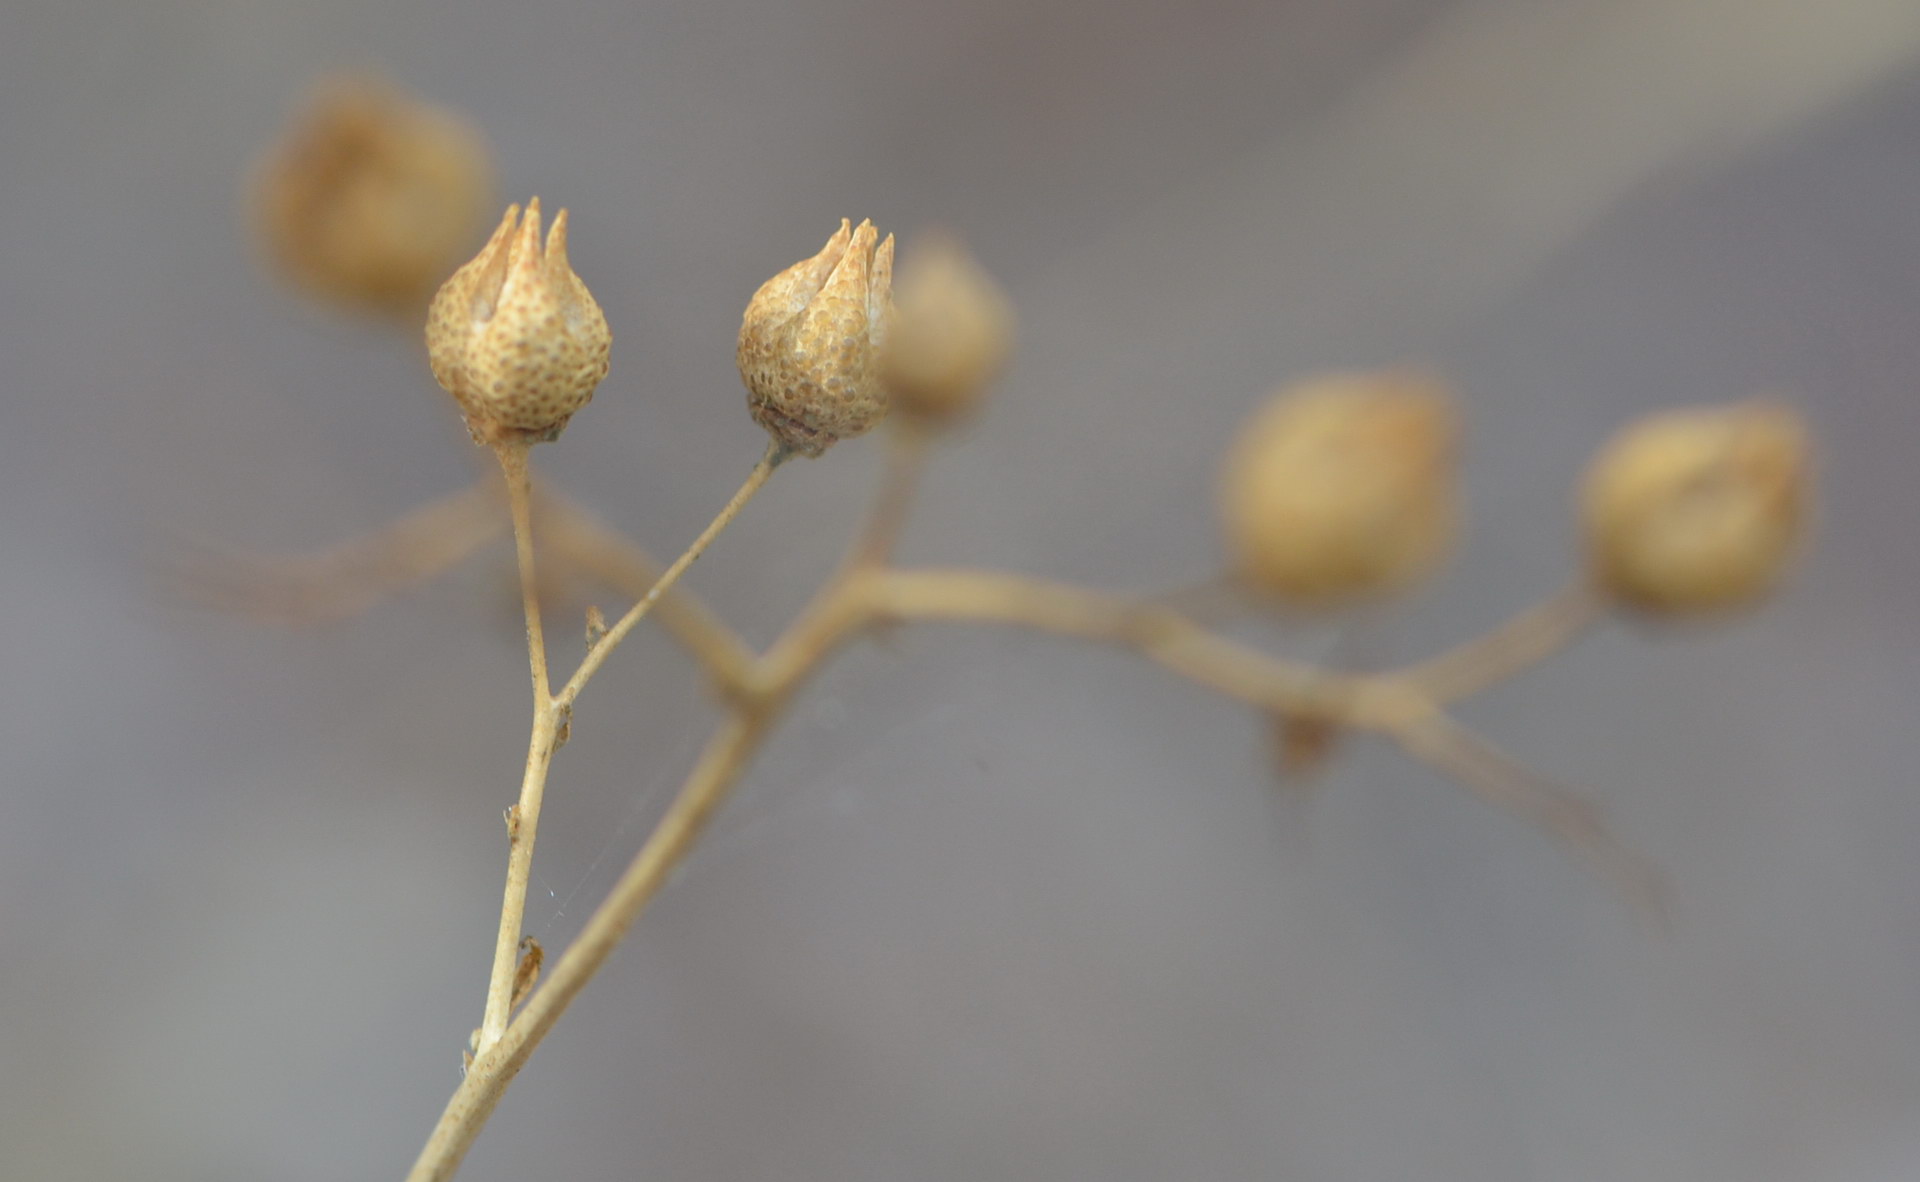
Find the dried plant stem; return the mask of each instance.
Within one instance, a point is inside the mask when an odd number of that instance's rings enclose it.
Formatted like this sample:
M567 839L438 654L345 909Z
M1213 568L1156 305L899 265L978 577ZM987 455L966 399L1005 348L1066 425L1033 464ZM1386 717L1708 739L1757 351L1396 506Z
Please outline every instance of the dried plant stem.
M342 619L358 613L388 594L419 584L462 561L499 537L505 524L498 511L500 495L497 479L491 475L473 485L421 506L372 533L316 553L282 557L253 555L197 544L182 546L183 557L168 563L166 573L184 594L212 606L282 623L311 624Z
M1487 633L1407 671L1405 675L1434 700L1442 703L1469 697L1520 672L1563 649L1603 619L1609 610L1607 600L1592 583L1582 580L1570 584Z
M1438 710L1397 728L1393 734L1405 749L1467 786L1494 805L1532 821L1565 842L1619 888L1641 914L1663 924L1667 918L1665 879L1656 866L1611 835L1595 806L1553 784Z
M1204 686L1291 719L1377 730L1391 737L1410 753L1469 787L1484 799L1539 825L1581 854L1646 914L1660 916L1662 887L1656 870L1612 835L1592 806L1552 785L1445 715L1425 680L1440 669L1442 684L1457 697L1511 675L1561 646L1594 618L1595 606L1578 594L1566 593L1436 660L1407 670L1367 676L1346 675L1272 658L1219 637L1169 610L1071 587L993 573L949 570L891 571L876 576L872 606L883 618L991 621L1120 645Z
M852 566L877 567L887 562L891 556L912 506L924 466L930 438L928 427L915 420L904 420L887 434L886 466L880 488L865 528L849 553L848 564Z
M580 691L637 624L750 501L788 453L776 445L769 446L738 491L681 556L674 562L613 627L591 648L567 683L555 694L549 686L539 608L532 545L530 500L525 447L501 446L501 465L506 475L518 549L535 695L535 706L519 800L509 814L509 863L485 1010L475 1045L476 1055L485 1055L507 1031L533 853L551 760Z
M514 1077L557 1020L604 963L692 846L736 783L800 682L847 636L869 619L859 578L841 578L756 666L755 693L735 702L672 803L631 863L500 1039L479 1051L409 1175L409 1182L450 1179Z
M386 596L421 583L467 559L508 530L510 519L499 513L503 487L498 471L487 471L471 486L419 507L371 533L316 553L285 556L253 555L196 543L181 543L182 556L167 562L162 574L184 594L209 606L293 625L329 622L359 614ZM634 542L594 518L586 509L548 485L534 481L531 490L531 515L549 568L573 569L633 599L641 599L658 584L664 567ZM696 660L724 692L738 687L754 654L737 634L694 595L678 588L662 591L653 610L664 630Z
M510 1008L533 851L547 777L561 716L554 708L550 688L532 534L531 487L528 465L529 444L519 440L498 442L495 449L506 483L525 618L533 697L530 737L519 798L508 815L509 857L505 889L484 1014L476 1047L482 1050L497 1041L504 1030Z
M1310 717L1326 717L1349 725L1378 727L1406 713L1406 703L1381 679L1346 675L1261 654L1211 633L1172 609L1077 587L993 572L954 569L888 570L873 587L877 612L886 619L1000 623L1131 648L1158 664L1216 691L1279 712Z
M1518 670L1576 634L1584 617L1570 600L1531 611L1483 638L1411 671L1361 677L1270 657L1220 637L1165 605L1012 575L970 570L902 570L886 565L903 516L889 504L911 496L921 464L916 444L895 451L875 511L839 571L771 648L742 668L724 720L664 816L573 943L498 1038L485 1039L409 1176L415 1182L450 1179L520 1068L649 904L731 791L797 690L847 640L872 629L910 620L998 623L1125 647L1207 688L1293 718L1380 731L1500 806L1518 812L1574 845L1643 902L1657 899L1657 879L1650 867L1614 840L1590 807L1546 783L1446 716L1421 679L1429 677L1454 692L1466 692ZM661 579L669 584L786 457L775 447L761 461L716 523ZM660 592L656 588L600 643L555 700L569 702Z
M570 679L555 696L555 704L562 709L569 708L582 690L613 652L692 564L738 515L777 469L792 453L776 442L771 443L734 496L698 537L588 653Z
M501 1038L475 1058L410 1172L408 1182L441 1182L452 1177L516 1074L583 987L602 966L726 796L764 735L765 728L736 715L717 733L674 802L640 852Z
M551 699L533 543L530 475L528 463L529 443L517 439L496 443L495 450L505 480L515 543L517 564L525 621L535 709L536 713L546 710Z
M660 583L663 567L638 546L547 485L536 489L535 509L547 552L611 588L639 601ZM739 687L755 654L731 627L694 595L677 586L660 592L652 613L666 632L678 642L725 692Z

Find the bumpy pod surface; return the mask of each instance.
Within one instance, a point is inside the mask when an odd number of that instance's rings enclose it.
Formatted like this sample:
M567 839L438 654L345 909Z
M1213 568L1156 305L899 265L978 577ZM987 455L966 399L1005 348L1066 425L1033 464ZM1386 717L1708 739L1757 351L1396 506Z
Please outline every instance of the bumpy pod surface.
M780 272L758 289L745 309L736 356L754 419L790 451L813 458L837 441L867 432L884 418L889 405L879 372L878 354L885 343L890 320L894 241L891 235L876 245L878 231L866 220L856 230L845 220L819 253Z
M1802 418L1786 405L1761 401L1722 407L1694 408L1656 414L1628 426L1597 455L1586 476L1581 505L1589 565L1598 585L1626 606L1661 616L1731 610L1756 601L1774 586L1798 550L1808 510L1809 436Z
M1453 399L1442 385L1417 373L1326 374L1283 390L1244 425L1224 467L1220 501L1226 540L1236 572L1251 588L1296 607L1326 607L1399 589L1428 573L1446 553L1457 530L1459 498L1454 461L1457 427Z
M489 156L480 135L455 114L416 102L382 82L347 77L327 83L255 169L252 198L259 237L272 261L291 281L324 298L374 311L416 314L480 233L493 200Z
M559 211L543 248L539 202L534 199L522 220L518 206L511 206L486 246L444 284L430 307L427 330L429 358L436 380L457 399L477 440L493 440L514 432L540 441L556 438L571 416L587 403L609 367L610 331L598 304L571 267L567 255L567 211Z

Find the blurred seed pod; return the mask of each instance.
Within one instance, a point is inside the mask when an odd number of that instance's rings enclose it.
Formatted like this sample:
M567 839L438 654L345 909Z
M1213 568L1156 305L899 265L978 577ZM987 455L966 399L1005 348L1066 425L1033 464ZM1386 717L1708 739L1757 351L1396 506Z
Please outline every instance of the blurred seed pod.
M272 264L296 285L321 298L367 311L413 317L477 238L493 205L491 165L483 139L465 120L445 110L424 105L380 81L352 77L328 80L256 167L251 190L257 233Z
M949 422L973 411L1004 366L1013 344L1013 313L1001 289L956 239L935 233L917 241L901 269L895 293L896 311L883 356L883 375L896 409L931 422Z
M754 419L780 443L797 454L816 458L835 442L872 430L884 417L889 406L879 372L878 353L886 341L892 309L893 236L877 243L878 232L868 220L853 230L846 219L817 255L788 267L761 286L745 308L736 357Z
M1297 607L1329 607L1401 589L1431 572L1448 551L1457 531L1459 500L1455 462L1457 417L1451 392L1430 377L1407 371L1320 375L1283 390L1244 425L1228 457L1221 482L1220 503L1227 545L1236 574L1250 587L1281 602Z
M512 205L482 252L448 278L430 305L426 334L429 358L436 380L460 403L476 441L491 442L516 434L535 440L554 440L573 414L585 405L608 371L611 339L607 322L589 290L571 268L567 253L567 210L559 211L543 247L538 198L530 202L522 219L519 207Z
M1586 476L1581 507L1589 564L1595 581L1620 604L1655 615L1706 613L1742 607L1763 597L1777 582L1797 552L1805 524L1810 479L1809 438L1803 418L1789 406L1768 400L1726 406L1685 409L1652 415L1628 426L1598 453Z

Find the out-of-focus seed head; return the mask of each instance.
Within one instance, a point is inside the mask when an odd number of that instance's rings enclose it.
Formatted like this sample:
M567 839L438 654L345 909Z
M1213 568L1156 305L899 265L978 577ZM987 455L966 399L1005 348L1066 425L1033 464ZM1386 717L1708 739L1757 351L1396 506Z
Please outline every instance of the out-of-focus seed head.
M878 231L866 220L855 230L845 219L819 254L785 269L761 286L745 308L736 357L755 420L790 451L807 456L819 456L836 441L870 431L886 414L888 403L879 372L878 352L886 342L892 311L893 236L877 243Z
M1808 431L1801 416L1783 403L1756 401L1728 406L1685 409L1652 415L1628 426L1598 453L1585 479L1582 513L1590 569L1600 586L1622 604L1654 615L1685 615L1729 610L1755 602L1774 586L1797 551L1805 523L1810 475Z
M483 229L493 199L491 167L483 139L464 119L411 99L386 84L366 78L338 78L322 85L309 105L255 169L252 197L258 234L272 263L296 284L325 299L384 314L415 315Z
M1228 457L1221 486L1221 507L1227 543L1237 575L1252 588L1282 602L1298 607L1328 607L1402 588L1430 572L1451 547L1460 513L1455 464L1457 414L1451 393L1435 380L1411 371L1316 376L1281 392L1246 423Z
M897 409L932 422L946 422L972 411L1004 366L1013 344L1014 315L1001 289L955 238L934 234L918 242L901 269L896 291L896 312L883 355L883 377Z
M531 440L552 440L590 398L609 367L610 330L593 296L572 269L567 254L567 211L559 211L543 247L538 198L529 203L523 220L518 206L511 206L484 249L443 284L430 307L426 334L430 362L437 381L459 401L476 441L493 442L515 434Z

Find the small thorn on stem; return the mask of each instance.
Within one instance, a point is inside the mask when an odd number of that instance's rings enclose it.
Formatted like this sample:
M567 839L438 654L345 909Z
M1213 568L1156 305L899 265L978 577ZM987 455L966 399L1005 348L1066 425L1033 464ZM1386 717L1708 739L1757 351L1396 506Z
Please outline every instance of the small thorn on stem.
M1272 731L1275 766L1278 777L1290 787L1307 788L1324 772L1338 749L1342 732L1340 726L1327 719L1283 712L1272 717Z
M532 991L539 979L544 960L544 950L537 939L530 935L522 938L520 944L521 958L517 964L511 993L510 1010L520 1007Z

